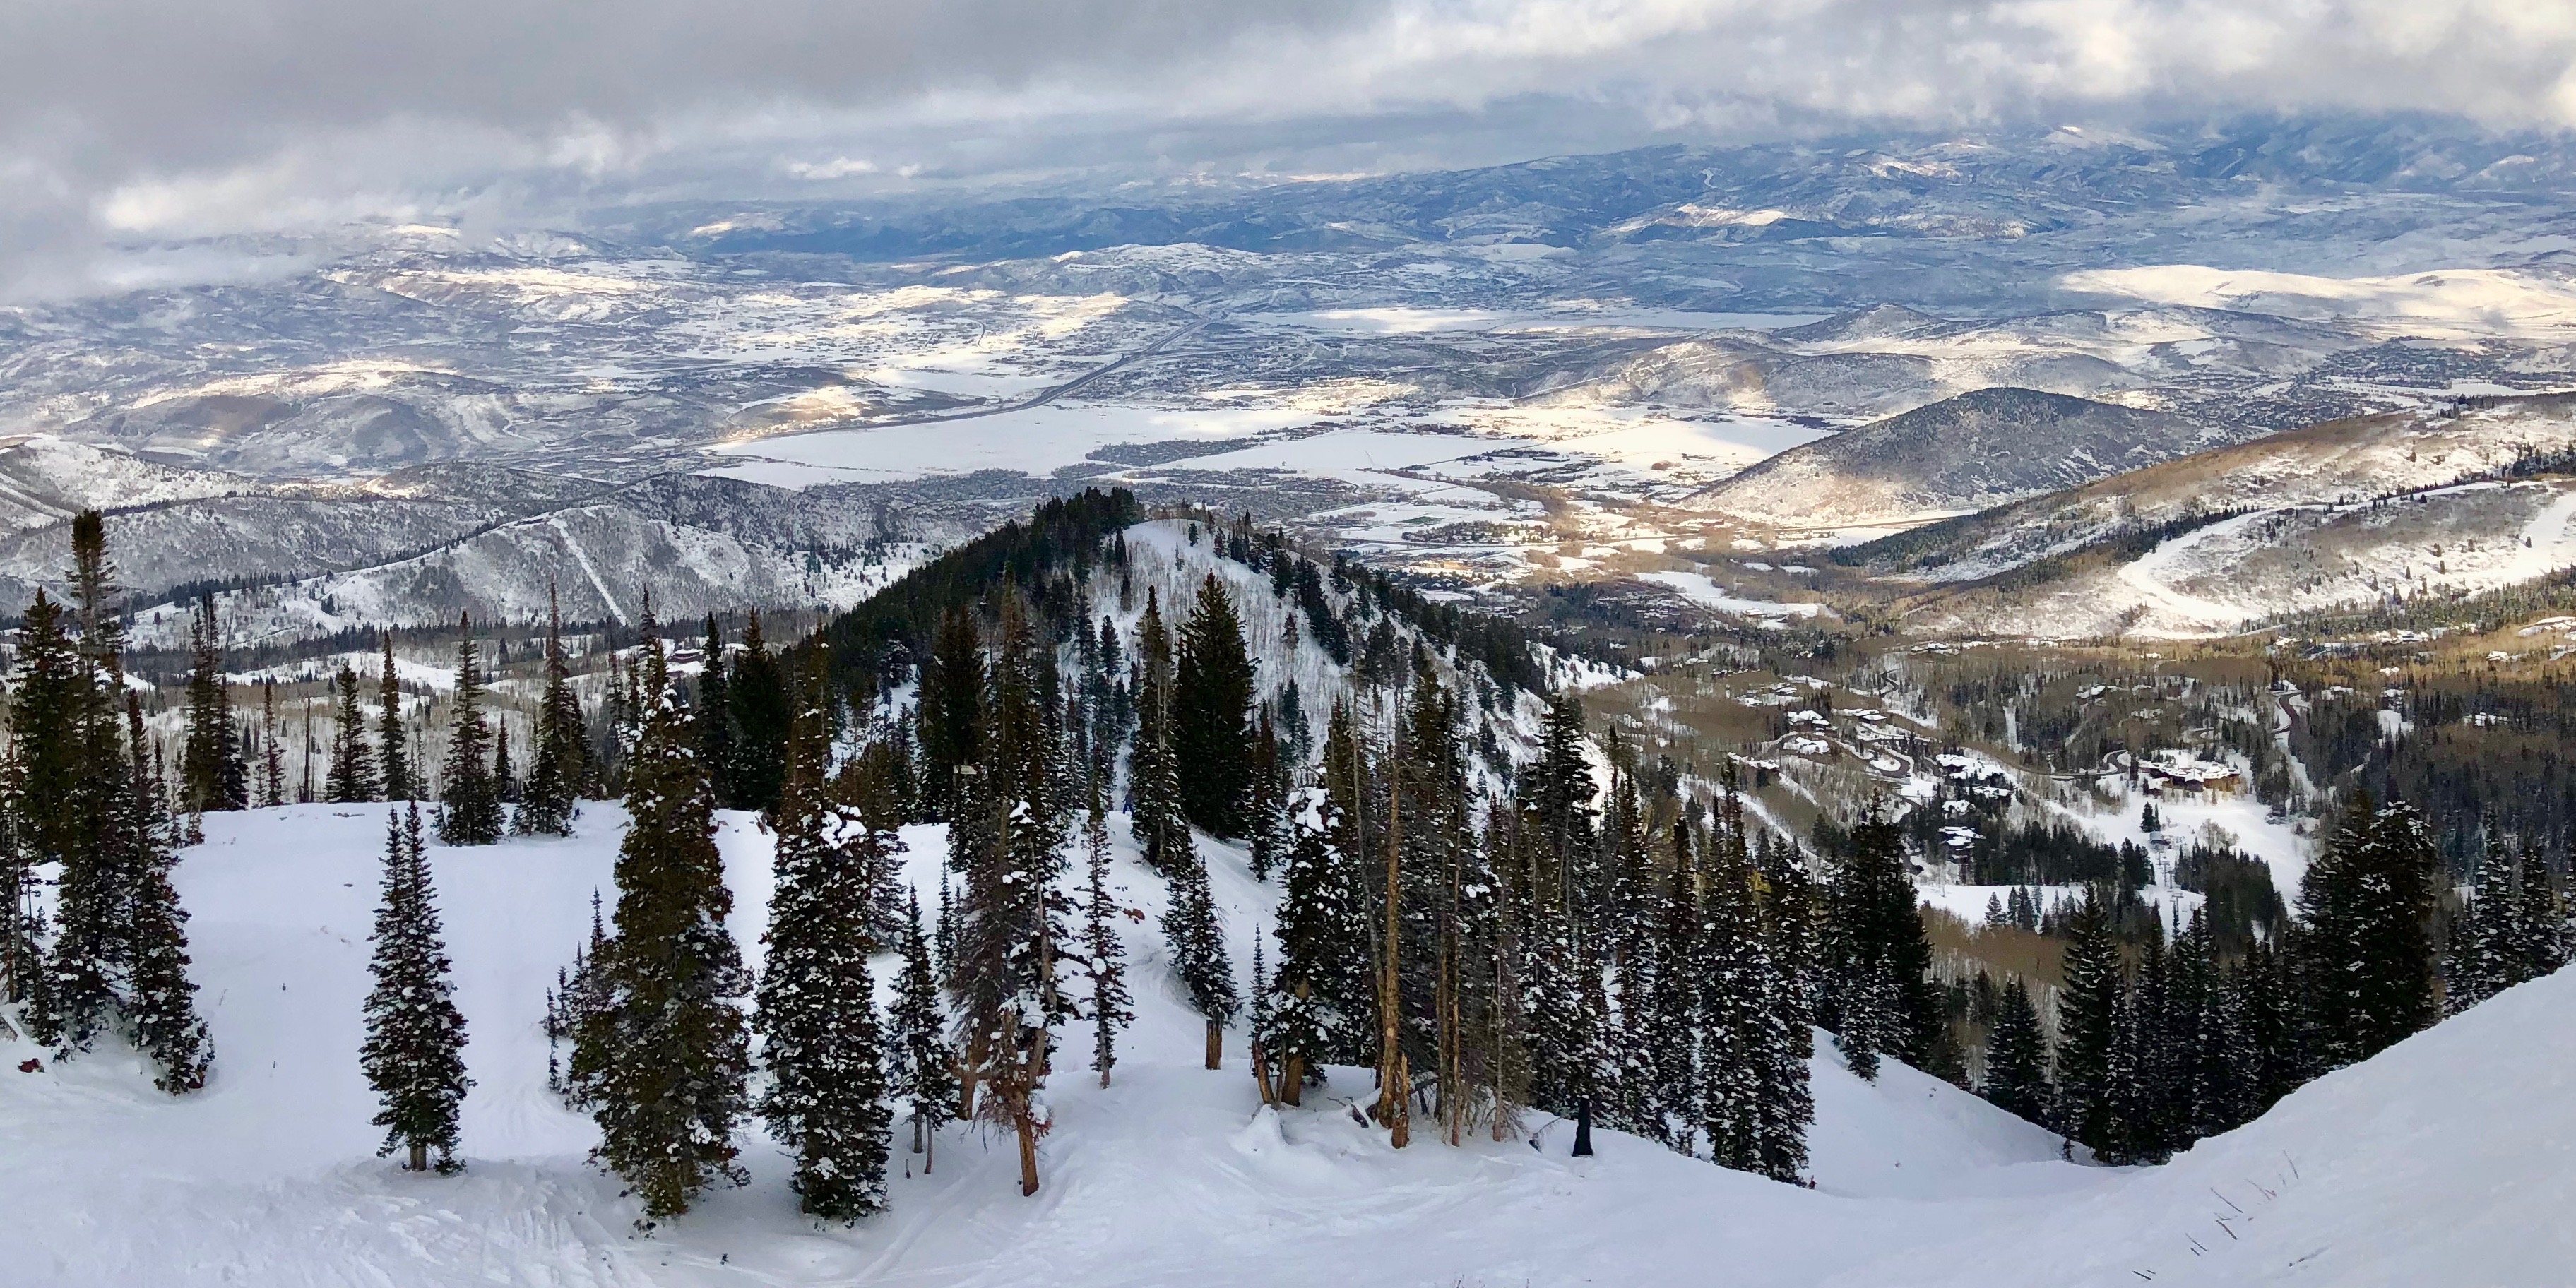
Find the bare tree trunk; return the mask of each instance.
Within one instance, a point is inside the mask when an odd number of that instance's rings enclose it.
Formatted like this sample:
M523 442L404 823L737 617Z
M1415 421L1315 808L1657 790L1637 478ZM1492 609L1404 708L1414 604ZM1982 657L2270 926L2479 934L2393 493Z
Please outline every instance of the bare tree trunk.
M1021 1168L1021 1187L1024 1197L1034 1195L1040 1187L1036 1146L1037 1140L1035 1126L1030 1110L1024 1105L1016 1107L1013 1114L1018 1140Z
M936 1129L934 1128L927 1133L927 1143L923 1173L925 1177L932 1175L935 1164Z
M920 1112L916 1109L911 1116L912 1138L911 1152L919 1154L924 1152L924 1126Z
M1209 1018L1206 1025L1206 1069L1216 1070L1221 1069L1224 1031L1222 1024L1218 1019Z
M427 1153L427 1146L425 1142L415 1140L409 1143L408 1169L416 1172L428 1170Z
M1298 1107L1301 1103L1302 1092L1303 1058L1302 1053L1291 1052L1284 1058L1279 1090L1279 1102L1289 1107Z
M1276 1098L1269 1074L1269 1069L1264 1049L1257 1041L1249 1047L1249 1062L1264 1105L1275 1105Z

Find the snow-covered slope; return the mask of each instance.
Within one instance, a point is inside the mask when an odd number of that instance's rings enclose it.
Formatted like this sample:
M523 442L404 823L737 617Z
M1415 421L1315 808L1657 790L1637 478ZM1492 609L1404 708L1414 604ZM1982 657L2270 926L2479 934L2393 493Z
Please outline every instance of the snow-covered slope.
M2064 1199L1946 1248L1828 1281L1846 1285L1901 1283L1936 1286L2169 1284L2395 1286L2447 1284L2520 1288L2567 1284L2576 1273L2576 1228L2565 1217L2576 1198L2576 970L2520 986L2356 1066L2326 1076L2295 1092L2254 1124L2200 1143L2165 1167L2131 1170L2118 1183Z
M1958 1213L1920 1199L2088 1188L2104 1175L2055 1162L2055 1139L1941 1084L1898 1068L1873 1088L1819 1059L1815 1191L1724 1171L1606 1131L1593 1160L1567 1159L1570 1127L1454 1149L1427 1139L1398 1154L1346 1115L1367 1074L1344 1070L1302 1110L1263 1115L1238 1047L1224 1072L1201 1070L1202 1030L1164 964L1153 924L1164 894L1122 842L1116 882L1147 919L1127 930L1140 1015L1107 1091L1068 1057L1048 1089L1057 1124L1044 1146L1045 1189L1022 1200L1010 1141L950 1127L933 1176L897 1177L889 1214L853 1229L814 1230L796 1218L783 1158L756 1128L741 1141L755 1179L647 1239L631 1232L636 1206L583 1162L594 1131L547 1094L542 995L585 932L592 889L609 890L621 811L594 804L575 838L431 852L470 1037L462 1177L414 1177L373 1156L372 1102L354 1062L384 818L377 808L308 806L208 817L209 842L186 853L177 873L218 1062L205 1091L177 1101L156 1093L131 1059L106 1050L59 1064L22 1042L0 1042L0 1282L16 1285L669 1284L1209 1284L1532 1282L1700 1283L1720 1263L1734 1282L1801 1284L1866 1255L1941 1235ZM721 841L737 902L731 929L755 963L767 899L769 844L748 815L726 815ZM1208 848L1238 970L1274 901L1233 850ZM907 828L909 880L935 893L942 832ZM1071 1056L1087 1057L1086 1035L1067 1033Z
M2359 1067L2313 1083L2253 1127L2204 1143L2167 1169L2101 1170L2059 1162L2054 1137L1897 1065L1871 1086L1818 1057L1814 1190L1767 1183L1605 1131L1594 1159L1568 1159L1568 1125L1533 1120L1539 1143L1422 1140L1399 1154L1347 1114L1367 1074L1345 1069L1301 1110L1262 1112L1239 1050L1220 1073L1200 1069L1201 1039L1151 930L1163 891L1122 843L1114 881L1146 919L1127 928L1140 1015L1106 1091L1068 1058L1048 1089L1057 1124L1043 1146L1044 1189L1022 1200L1010 1141L950 1127L932 1176L899 1151L889 1213L851 1229L815 1229L796 1218L783 1157L755 1127L741 1137L752 1180L647 1238L633 1233L635 1203L583 1161L594 1131L546 1093L541 997L586 927L590 892L608 889L621 811L594 804L575 838L431 852L471 1038L461 1177L412 1176L373 1156L372 1104L354 1061L383 816L373 808L309 806L215 816L177 871L218 1060L212 1084L184 1100L159 1096L131 1059L106 1050L59 1064L20 1040L0 1044L0 1281L16 1285L780 1285L1572 1284L2118 1284L2145 1269L2161 1282L2550 1285L2575 1253L2563 1224L2576 1128L2576 974L2527 985ZM720 839L737 902L731 928L755 963L767 898L769 843L749 816L726 815ZM1229 848L1208 848L1239 969L1274 899ZM940 829L907 828L907 879L935 891Z

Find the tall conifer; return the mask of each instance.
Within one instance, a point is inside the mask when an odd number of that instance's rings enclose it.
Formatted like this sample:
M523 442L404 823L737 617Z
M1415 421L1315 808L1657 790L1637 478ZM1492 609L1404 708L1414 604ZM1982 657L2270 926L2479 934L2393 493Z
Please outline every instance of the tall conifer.
M484 710L486 690L469 616L460 613L457 680L451 699L449 741L443 768L438 832L442 842L451 845L489 845L499 840L504 830L502 791L494 776L494 734Z
M806 1214L847 1223L883 1208L890 1117L870 957L870 890L851 847L838 844L842 821L825 796L830 756L829 712L823 707L822 658L810 657L785 748L786 760L773 815L775 879L756 1011L770 1083L759 1108L774 1137L797 1155L793 1187Z
M626 780L629 826L618 854L615 935L600 951L603 1000L580 1024L569 1079L603 1130L597 1158L641 1193L647 1223L684 1213L704 1187L719 1180L742 1180L731 1135L745 1107L749 1054L738 999L750 986L738 948L724 924L733 904L714 839L713 796L686 717L675 700L660 639L648 614L637 679L641 724Z
M466 1039L464 1018L453 1002L453 987L425 854L418 804L413 802L406 817L389 813L386 859L374 929L370 968L374 983L365 1005L367 1037L360 1051L361 1067L383 1104L373 1123L387 1129L379 1157L403 1148L408 1170L428 1170L430 1151L438 1152L437 1171L454 1172L460 1107L470 1082L461 1055Z

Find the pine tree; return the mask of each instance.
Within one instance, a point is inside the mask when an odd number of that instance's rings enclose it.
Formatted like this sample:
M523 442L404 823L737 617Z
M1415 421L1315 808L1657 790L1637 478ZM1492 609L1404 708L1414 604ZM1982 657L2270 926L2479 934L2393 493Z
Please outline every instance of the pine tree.
M2056 1126L2061 1133L2101 1151L2112 1142L2111 1066L2122 987L2120 960L2098 891L2089 890L2070 918L2063 966L2064 986L2058 1002Z
M1255 678L1232 599L1213 573L1202 581L1193 609L1181 629L1173 690L1170 702L1171 740L1178 763L1189 767L1179 779L1181 810L1191 823L1215 836L1244 836L1247 804L1253 789L1256 769L1249 727Z
M248 776L240 752L227 689L222 678L222 657L213 596L210 592L202 597L191 632L191 670L187 698L186 730L181 763L182 798L191 813L237 810L248 807Z
M1762 938L1750 861L1739 827L1722 822L1712 835L1698 932L1696 975L1700 993L1699 1118L1716 1164L1739 1170L1759 1170L1763 1139L1762 1104L1766 1063L1770 1056L1766 1019L1774 986Z
M374 753L365 736L358 678L352 667L344 662L335 680L335 727L325 781L325 798L332 803L366 803L382 799Z
M154 1085L173 1096L203 1087L213 1055L209 1028L195 1011L184 913L168 877L174 861L170 821L164 812L159 765L140 750L146 743L139 696L127 693L126 708L131 780L108 843L130 885L125 938L129 959L127 987L122 1003L137 1051L160 1067Z
M1183 806L1179 755L1174 736L1175 700L1171 645L1152 589L1136 634L1137 676L1134 688L1137 713L1129 762L1132 833L1147 865L1168 879L1176 876L1191 843Z
M989 725L983 762L972 775L962 774L951 830L951 861L966 877L949 977L969 1080L963 1098L985 1119L1014 1132L1019 1148L1023 1194L1034 1194L1039 1184L1037 1143L1050 1126L1040 1094L1049 1066L1054 1029L1071 1011L1055 979L1064 900L1056 890L1065 828L1063 801L1054 798L1061 749L1051 689L1052 650L1042 648L1025 605L1013 591L1002 602L996 655L990 669Z
M945 1036L946 1021L927 939L924 935L918 894L907 889L905 930L902 941L903 966L898 978L896 1001L890 1017L889 1048L893 1064L889 1090L908 1107L913 1130L913 1152L922 1153L929 1144L923 1172L928 1175L935 1163L935 1140L938 1127L952 1117L958 1094L954 1053Z
M494 736L484 712L485 688L469 616L460 613L457 682L451 698L449 744L442 772L441 808L438 821L439 840L448 845L488 845L499 841L504 829L502 792L492 773Z
M2051 1104L2047 1042L2025 984L2019 978L2007 977L2000 988L2000 1001L1987 1034L1981 1095L2001 1109L2035 1123L2046 1122Z
M1205 863L1186 835L1170 858L1175 870L1169 874L1170 900L1160 924L1176 974L1189 994L1191 1005L1206 1021L1206 1068L1220 1069L1224 1029L1241 1004Z
M2436 954L2429 925L2435 904L2433 881L2440 862L2417 812L2402 802L2375 810L2365 795L2324 854L2309 869L2300 897L2309 999L2321 1057L2328 1069L2355 1063L2432 1023L2438 1014L2434 989Z
M740 764L732 711L729 651L714 612L704 617L701 647L703 662L697 681L693 726L699 758L705 764L717 805L722 809L736 807Z
M402 693L391 638L391 630L382 633L382 653L378 686L377 738L385 799L390 800L417 800L427 794L418 779L406 746L409 732L402 710Z
M1855 1072L1872 1080L1879 1055L1894 1055L1921 1066L1929 1066L1947 1017L1927 978L1931 961L1897 827L1878 816L1875 802L1870 816L1851 831L1851 846L1829 892L1829 932L1833 961L1825 977L1837 1021L1836 1042Z
M1110 846L1105 811L1100 795L1095 791L1084 832L1087 857L1083 945L1091 987L1089 1010L1094 1026L1094 1050L1091 1068L1099 1074L1101 1086L1108 1086L1116 1058L1116 1034L1134 1019L1132 1000L1125 984L1124 950L1116 925L1120 911L1109 889Z
M1276 736L1270 712L1265 707L1253 738L1253 779L1244 814L1249 867L1255 879L1266 882L1284 859L1291 837L1287 814L1287 799L1291 784L1283 748Z
M921 669L918 704L919 746L922 762L921 788L925 813L933 820L951 819L962 767L979 764L984 755L986 678L978 630L964 606L958 604L942 616L929 658Z
M713 796L685 715L675 701L660 640L648 613L637 681L641 724L626 780L629 827L618 854L615 936L599 953L604 998L581 1025L568 1078L603 1130L597 1158L642 1194L647 1222L684 1213L700 1190L718 1179L741 1181L731 1134L745 1104L749 1059L742 1015L733 1001L749 989L738 948L723 926L732 904L714 839Z
M287 802L281 729L275 714L275 685L273 680L262 683L262 748L258 802L262 808L281 806Z
M765 644L758 612L751 613L747 622L742 650L730 668L725 695L733 742L732 798L727 802L734 808L766 811L773 807L782 789L792 707L787 678L777 657Z
M464 1018L452 1000L451 964L444 948L422 838L420 815L416 801L404 818L389 812L387 850L370 967L374 985L365 1004L367 1037L360 1051L361 1067L384 1106L373 1121L388 1130L378 1156L406 1149L408 1170L427 1170L429 1151L437 1150L439 1173L455 1172L459 1108L470 1085L461 1054L466 1041Z
M774 1137L797 1154L793 1186L804 1212L824 1220L850 1222L884 1208L890 1113L869 955L870 885L852 870L855 855L832 840L839 821L824 794L831 755L829 713L823 705L822 658L811 656L786 744L786 763L774 809L775 871L765 966L756 1000L763 1059L772 1080L759 1108Z
M583 790L592 775L584 716L570 680L569 663L561 637L560 610L550 586L550 613L544 651L545 684L535 723L533 764L513 821L515 830L523 834L570 836Z

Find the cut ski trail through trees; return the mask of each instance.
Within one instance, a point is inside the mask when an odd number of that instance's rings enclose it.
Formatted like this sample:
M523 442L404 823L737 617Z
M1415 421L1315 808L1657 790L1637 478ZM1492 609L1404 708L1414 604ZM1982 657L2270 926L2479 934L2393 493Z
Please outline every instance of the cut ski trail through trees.
M213 816L177 871L218 1060L207 1090L179 1100L157 1094L133 1057L112 1046L60 1064L19 1040L0 1045L0 1281L13 1285L684 1285L1640 1285L2135 1284L2142 1270L2163 1283L2558 1283L2576 1254L2560 1216L2576 1193L2576 974L2533 983L2296 1094L2254 1126L2205 1142L2166 1169L2106 1170L2059 1162L2056 1138L1893 1062L1875 1086L1851 1078L1828 1052L1816 1061L1815 1190L1778 1185L1601 1131L1595 1158L1566 1158L1567 1128L1456 1149L1426 1140L1398 1153L1343 1108L1368 1092L1366 1071L1340 1069L1303 1110L1261 1111L1235 1036L1224 1072L1203 1071L1201 1023L1183 1008L1153 929L1164 895L1115 824L1122 903L1146 914L1127 928L1139 1020L1125 1034L1112 1088L1092 1084L1083 1026L1066 1029L1039 1195L1020 1198L1011 1143L952 1125L927 1178L898 1123L891 1211L851 1229L817 1229L797 1217L782 1153L752 1126L740 1138L753 1185L720 1192L649 1238L633 1234L636 1203L583 1161L596 1131L547 1092L542 996L587 930L590 894L609 885L622 812L594 803L573 838L431 852L470 1039L461 1177L413 1176L374 1156L373 1104L355 1063L384 819L376 807L305 806ZM720 838L737 904L730 929L756 963L768 895L770 843L748 815L726 815ZM1233 849L1207 847L1238 973L1275 899ZM907 828L906 877L935 896L942 830Z

